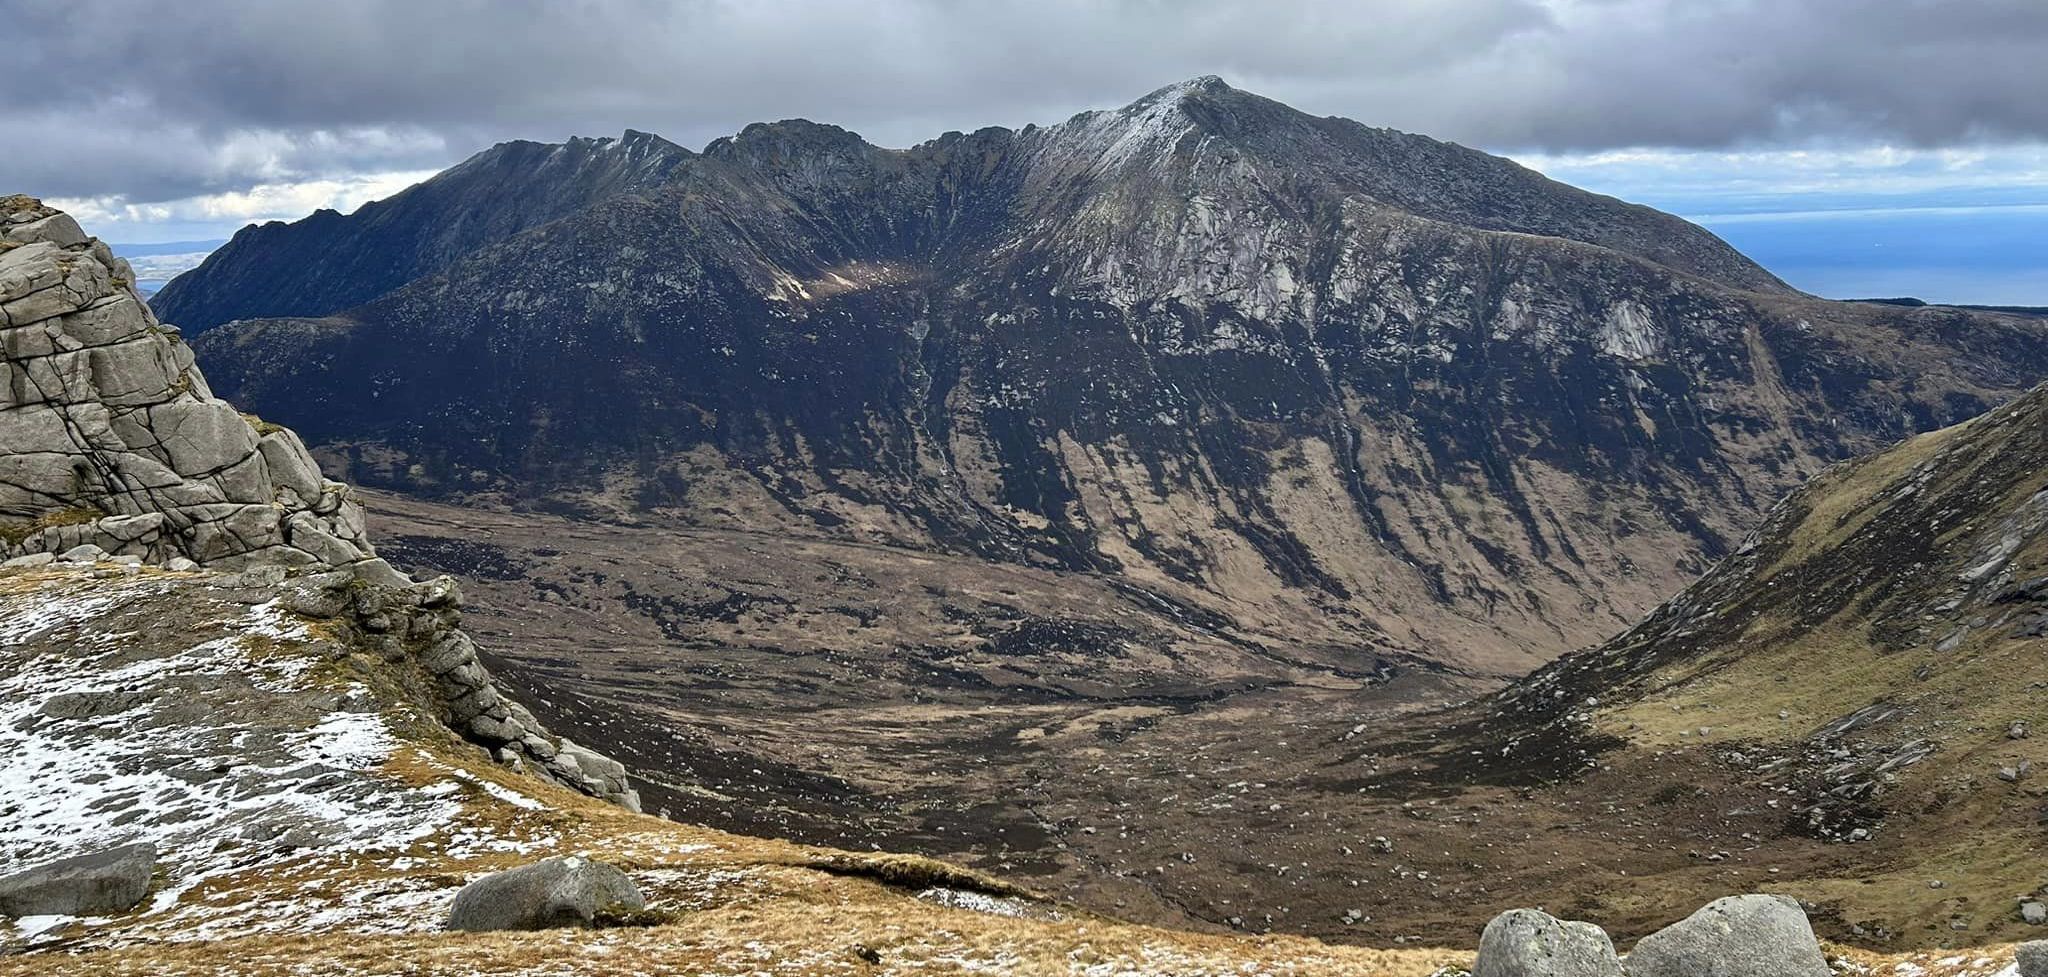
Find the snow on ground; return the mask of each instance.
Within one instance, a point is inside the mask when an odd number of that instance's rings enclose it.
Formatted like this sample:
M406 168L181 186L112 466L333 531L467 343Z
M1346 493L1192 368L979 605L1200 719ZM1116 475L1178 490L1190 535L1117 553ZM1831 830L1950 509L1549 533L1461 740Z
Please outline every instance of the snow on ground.
M2017 967L2006 952L1990 957L1979 950L1959 955L1953 951L1914 953L1875 964L1839 957L1829 960L1834 972L1845 977L2018 977Z
M166 880L139 912L119 924L123 937L199 939L253 932L297 932L339 928L381 932L432 927L453 892L426 891L419 882L377 877L377 864L429 853L458 858L543 847L553 839L507 839L461 821L463 786L452 779L418 789L376 772L400 746L367 688L322 689L308 679L320 659L289 644L310 638L304 627L273 605L223 605L228 627L166 624L199 585L144 579L95 580L81 574L43 581L35 590L0 594L0 824L0 875L63 857L144 841L155 844ZM220 898L232 877L259 877L286 865L296 874L343 867L362 885L323 886L281 905ZM54 937L71 919L35 919L0 931L0 945ZM464 778L504 802L532 810L542 805L514 791Z
M951 908L964 909L993 915L1020 918L1061 919L1062 915L1019 899L948 887L931 887L917 893L917 898Z
M542 803L503 785L484 780L466 771L447 766L448 772L453 776L477 787L497 799L518 808L526 810L539 810L545 807Z

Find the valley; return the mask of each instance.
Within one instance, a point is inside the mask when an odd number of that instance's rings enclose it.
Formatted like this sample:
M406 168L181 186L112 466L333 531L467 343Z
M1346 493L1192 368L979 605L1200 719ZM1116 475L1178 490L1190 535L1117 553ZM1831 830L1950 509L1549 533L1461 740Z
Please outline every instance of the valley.
M848 847L918 851L1015 879L1105 913L1164 925L1298 934L1375 946L1454 943L1475 916L1535 903L1636 936L1718 892L1787 889L1812 897L1824 936L1873 945L1970 946L2017 930L2005 896L2048 884L2018 853L2030 849L2040 787L1984 785L1927 787L1972 805L1897 800L1897 826L1854 844L1813 831L1802 797L1823 775L1811 764L1834 748L1819 731L1896 691L1883 676L1773 699L1681 683L1633 706L1626 685L1603 679L1573 696L1613 699L1619 727L1470 728L1499 683L1415 660L1383 659L1366 673L1337 648L1318 660L1297 633L1189 627L1190 612L1166 616L1115 581L894 550L756 534L610 525L373 495L369 506L394 561L475 580L471 620L505 680L550 721L617 750L640 775L650 809L721 828ZM2011 715L2037 716L2047 671L2035 642L1992 640L1982 667L2020 670L1992 681L2038 687ZM2001 426L2025 437L2015 461L2040 449L2039 394L2031 412ZM1951 735L2002 744L2006 725L1987 722ZM2020 485L2042 477L2020 460ZM1655 720L1649 741L1626 730Z

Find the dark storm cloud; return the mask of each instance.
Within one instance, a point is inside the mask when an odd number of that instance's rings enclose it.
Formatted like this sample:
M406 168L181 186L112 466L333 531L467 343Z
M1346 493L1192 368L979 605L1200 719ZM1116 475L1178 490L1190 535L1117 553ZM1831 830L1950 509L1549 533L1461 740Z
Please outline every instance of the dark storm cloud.
M1644 145L1702 147L1841 139L1930 145L2048 138L2048 3L2034 0L1378 0L1374 2L1099 2L973 3L962 0L874 0L812 3L619 0L199 0L171 5L99 0L0 0L0 29L15 85L1 104L0 186L55 196L119 195L141 202L368 171L436 168L501 138L613 133L631 125L695 145L755 120L801 116L840 123L884 144L906 145L950 128L1053 121L1082 108L1113 106L1169 81L1207 72L1302 107L1499 149L1577 150Z

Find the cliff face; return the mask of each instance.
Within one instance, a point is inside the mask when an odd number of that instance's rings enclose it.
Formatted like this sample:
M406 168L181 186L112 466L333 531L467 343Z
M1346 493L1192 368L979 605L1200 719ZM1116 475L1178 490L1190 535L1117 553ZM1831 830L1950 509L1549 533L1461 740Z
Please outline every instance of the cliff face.
M132 271L68 217L24 196L0 199L0 351L4 351L5 384L0 389L0 556L60 552L86 543L160 563L177 556L208 564L345 565L374 557L363 535L361 511L342 484L325 481L295 433L245 417L212 394L178 332L159 323L134 290Z
M449 578L417 584L376 556L363 527L362 511L347 485L325 479L294 432L240 412L213 394L177 330L160 324L135 294L131 270L68 216L21 195L0 198L0 456L0 554L9 570L104 563L109 574L137 573L145 563L182 573L241 571L227 586L253 590L298 612L354 634L393 663L411 663L430 677L439 718L507 763L525 766L597 796L638 804L619 765L557 738L521 707L500 694L459 625L460 592Z
M1723 555L1774 498L1834 460L1979 413L2048 373L2048 330L2039 319L1819 301L1793 292L1704 231L1669 216L1565 187L1497 158L1426 139L1303 114L1205 78L1052 127L951 134L907 151L882 150L834 127L797 121L753 126L676 165L661 186L613 196L464 256L373 301L317 318L251 320L208 332L198 344L216 379L250 406L289 419L359 482L622 518L826 536L1119 576L1244 621L1314 621L1313 643L1415 650L1474 673L1510 674L1611 633Z

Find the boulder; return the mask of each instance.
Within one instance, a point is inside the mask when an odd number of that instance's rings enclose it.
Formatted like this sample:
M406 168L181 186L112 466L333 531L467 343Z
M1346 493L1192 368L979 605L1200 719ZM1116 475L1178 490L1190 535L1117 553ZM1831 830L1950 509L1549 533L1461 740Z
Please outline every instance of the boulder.
M1498 915L1484 928L1472 977L1621 977L1623 972L1611 941L1603 930L1589 923L1559 920L1535 909L1513 909Z
M645 908L645 900L635 884L619 869L607 863L578 857L558 857L483 877L463 887L455 897L446 925L448 929L465 931L532 930L557 927L594 925L600 912L611 910L637 911Z
M59 556L60 561L71 563L88 563L97 562L104 559L107 555L104 549L94 544L87 543L78 545L68 549Z
M0 916L19 917L49 915L81 916L117 914L133 908L146 896L156 862L154 845L143 843L57 860L0 878Z
M2020 977L2048 977L2048 940L2039 940L2020 944L2016 953L2017 967Z
M1642 939L1625 960L1625 973L1630 977L1828 977L1832 973L1803 910L1795 900L1779 895L1751 894L1724 898L1707 905L1684 920Z

